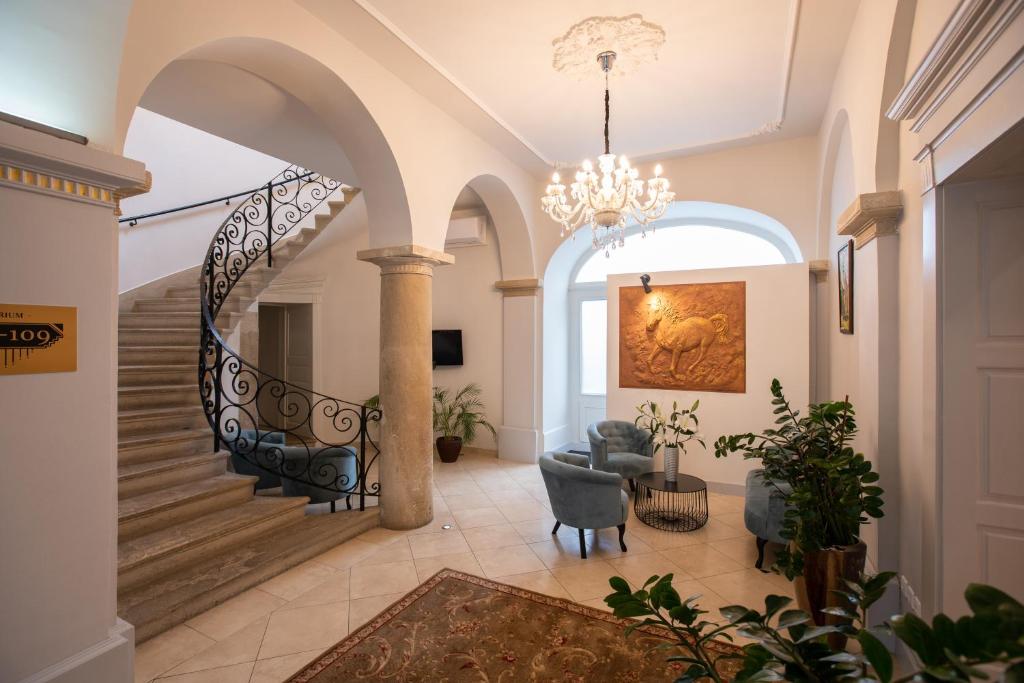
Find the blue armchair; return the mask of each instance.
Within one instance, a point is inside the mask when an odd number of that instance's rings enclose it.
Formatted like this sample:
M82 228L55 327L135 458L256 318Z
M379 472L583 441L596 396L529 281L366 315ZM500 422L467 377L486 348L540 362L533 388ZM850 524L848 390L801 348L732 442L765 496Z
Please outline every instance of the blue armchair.
M620 546L624 553L627 549L624 542L625 524L628 514L628 498L622 487L622 477L618 474L590 469L587 456L568 453L545 453L540 457L539 464L556 522L551 534L556 534L561 524L577 528L579 532L580 552L582 560L587 558L584 534L585 529L618 528Z
M631 490L635 491L634 477L653 471L653 454L649 431L636 427L633 423L623 421L605 421L592 424L587 428L591 449L590 461L594 469L618 474L629 481Z
M744 514L745 527L757 538L758 557L755 564L755 568L762 569L765 545L769 541L782 544L788 543L779 533L783 524L786 508L786 497L791 489L787 484L780 484L778 488L766 482L763 478L763 470L758 469L748 472L746 479Z
M275 462L272 449L277 449L283 447L285 442L285 436L283 432L247 430L241 430L237 438L226 443L227 447L231 454L231 461L234 472L241 475L254 476L259 478L254 487L256 491L282 486L281 479L277 474L256 465L252 461L269 464Z

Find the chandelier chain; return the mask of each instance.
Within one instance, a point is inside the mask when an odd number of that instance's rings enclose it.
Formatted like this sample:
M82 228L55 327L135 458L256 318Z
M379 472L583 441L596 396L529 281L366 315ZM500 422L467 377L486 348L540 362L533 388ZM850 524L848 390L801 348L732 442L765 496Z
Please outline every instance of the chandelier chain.
M605 154L610 154L610 149L609 123L610 115L610 93L608 80L609 78L609 74L608 70L605 70L605 87L604 102L605 108L604 131L604 150Z

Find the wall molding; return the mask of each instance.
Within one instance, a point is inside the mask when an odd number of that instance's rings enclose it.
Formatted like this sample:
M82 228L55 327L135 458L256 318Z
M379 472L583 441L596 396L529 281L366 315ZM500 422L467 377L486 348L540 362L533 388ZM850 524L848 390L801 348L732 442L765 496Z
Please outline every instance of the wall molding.
M902 195L900 190L860 194L839 217L837 227L837 234L852 237L858 250L879 236L896 234L898 221L903 211Z
M963 0L946 23L922 61L897 96L886 113L887 117L894 120L914 120L910 130L918 132L958 87L1024 8L1024 0Z
M542 288L542 280L538 278L527 278L523 279L504 280L495 282L494 287L501 291L504 297L536 296Z
M808 262L809 271L814 277L816 281L821 282L827 280L830 268L830 261L827 259L821 259L819 260L813 260Z

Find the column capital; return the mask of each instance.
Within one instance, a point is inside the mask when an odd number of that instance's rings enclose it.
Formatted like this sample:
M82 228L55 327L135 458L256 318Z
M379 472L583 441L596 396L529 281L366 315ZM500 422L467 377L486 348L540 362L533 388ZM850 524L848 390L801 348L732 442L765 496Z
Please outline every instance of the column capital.
M504 297L511 297L534 296L538 295L542 287L542 280L538 278L520 279L504 280L495 282L495 288L501 291Z
M454 256L418 245L410 244L357 251L357 259L377 264L381 269L382 275L406 273L431 275L435 266L454 264Z
M896 227L903 210L902 196L900 191L886 191L880 192L860 194L840 216L838 220L837 233L853 237L858 250L877 237L897 233Z
M808 261L809 271L815 278L819 282L827 280L830 268L830 262L826 259Z

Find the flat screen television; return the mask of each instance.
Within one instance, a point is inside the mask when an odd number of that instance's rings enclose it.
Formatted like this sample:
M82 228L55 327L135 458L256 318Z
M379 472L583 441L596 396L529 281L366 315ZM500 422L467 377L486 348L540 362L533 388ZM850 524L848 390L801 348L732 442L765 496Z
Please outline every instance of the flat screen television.
M432 330L432 344L433 362L435 366L463 366L462 330Z

